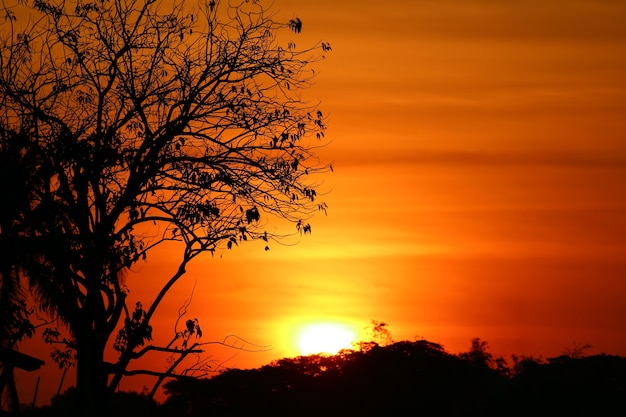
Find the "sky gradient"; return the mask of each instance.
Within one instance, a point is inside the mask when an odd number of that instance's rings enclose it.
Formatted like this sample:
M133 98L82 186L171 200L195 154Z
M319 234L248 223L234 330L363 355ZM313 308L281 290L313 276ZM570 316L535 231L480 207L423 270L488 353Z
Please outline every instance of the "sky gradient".
M281 322L281 316L318 315L365 322L372 319L388 322L395 339L426 337L456 351L466 348L474 335L485 339L500 353L558 355L575 341L592 344L598 351L626 354L626 111L626 4L612 1L399 1L388 3L368 1L276 1L276 6L287 16L301 16L306 37L331 41L333 52L323 64L313 95L320 98L329 119L331 143L322 155L335 161L335 173L328 177L329 218L316 218L313 235L298 246L260 257L255 279L262 288L277 288L265 301L255 301L271 320Z
M320 101L328 122L330 144L318 152L324 161L334 161L334 173L324 176L328 216L319 215L312 223L313 233L294 246L273 246L269 252L254 244L193 262L185 279L174 288L155 326L170 334L179 306L194 292L188 314L199 319L207 340L219 340L231 333L272 349L262 354L213 350L215 361L229 367L256 367L281 357L297 355L295 333L301 324L320 321L346 323L360 330L374 320L386 322L395 340L422 338L441 344L453 354L467 349L473 336L486 340L495 354L557 356L576 342L592 344L592 351L626 355L626 24L626 3L618 1L492 1L274 0L279 18L301 17L304 32L293 39L302 47L320 40L331 43L333 51L318 67L316 85L304 95L312 102ZM166 247L126 277L134 298L147 300L175 266Z

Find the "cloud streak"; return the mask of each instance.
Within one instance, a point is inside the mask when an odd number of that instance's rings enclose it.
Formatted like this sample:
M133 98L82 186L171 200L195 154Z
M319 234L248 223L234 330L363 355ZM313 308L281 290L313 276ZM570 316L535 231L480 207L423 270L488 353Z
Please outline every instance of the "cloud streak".
M443 165L456 167L471 166L519 166L523 167L542 166L553 166L591 168L609 168L626 169L626 154L620 154L605 152L537 151L502 152L451 150L438 150L413 148L409 150L399 149L353 150L341 155L336 168L341 169L341 166L378 165L392 164L396 166L403 165Z

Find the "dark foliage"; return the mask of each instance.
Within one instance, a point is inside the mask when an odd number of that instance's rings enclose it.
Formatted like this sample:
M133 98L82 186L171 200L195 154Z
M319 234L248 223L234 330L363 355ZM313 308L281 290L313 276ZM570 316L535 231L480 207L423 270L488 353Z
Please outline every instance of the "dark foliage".
M263 415L282 416L348 416L427 415L482 416L568 415L573 416L623 415L626 410L626 359L615 356L601 355L579 358L564 356L546 362L528 358L517 364L516 373L504 367L502 360L493 359L483 343L476 338L469 352L458 355L447 353L440 345L423 340L413 342L403 341L383 347L374 344L367 350L342 352L334 356L315 355L281 360L254 370L230 370L211 379L172 381L166 385L170 397L161 411L166 415L217 416Z
M512 369L504 367L504 360L493 357L487 350L487 344L475 338L468 352L456 355L446 352L441 345L424 340L396 342L383 347L373 342L361 345L359 351L345 350L334 356L315 355L281 359L260 368L248 370L231 369L210 379L177 379L167 383L168 400L160 406L144 395L133 393L116 393L110 408L115 416L151 416L160 417L183 416L234 416L257 415L286 416L402 416L426 415L455 416L622 416L626 411L626 358L602 354L593 356L562 356L545 361L533 358L516 359ZM24 412L26 416L41 417L73 414L76 393L71 390L55 398L51 406Z
M565 356L549 359L547 363L532 361L527 362L521 371L511 380L510 391L512 400L511 408L516 410L518 415L557 415L580 416L599 416L622 415L626 414L626 358L602 354L578 358Z
M120 417L136 417L140 416L145 417L159 416L161 414L158 404L147 396L139 393L131 392L117 392L112 397L109 406L109 411L111 416ZM23 410L21 415L28 417L50 417L67 416L72 417L81 415L77 409L77 391L73 388L71 388L63 394L53 397L52 402L49 406L33 409L28 409Z

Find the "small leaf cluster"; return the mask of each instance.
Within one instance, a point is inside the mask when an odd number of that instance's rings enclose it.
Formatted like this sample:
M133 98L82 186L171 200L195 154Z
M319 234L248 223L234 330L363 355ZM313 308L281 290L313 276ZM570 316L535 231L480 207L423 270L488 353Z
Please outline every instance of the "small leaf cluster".
M152 339L152 326L144 322L146 315L146 311L144 310L141 302L137 302L135 309L130 316L125 318L124 325L119 331L116 337L113 347L116 351L123 352L129 349L131 350L139 346L143 346L145 342Z
M185 329L182 331L176 333L176 339L182 339L182 349L185 350L188 348L188 343L191 338L194 334L196 338L202 338L202 331L200 327L198 319L194 318L193 320L191 319L186 320L185 325Z

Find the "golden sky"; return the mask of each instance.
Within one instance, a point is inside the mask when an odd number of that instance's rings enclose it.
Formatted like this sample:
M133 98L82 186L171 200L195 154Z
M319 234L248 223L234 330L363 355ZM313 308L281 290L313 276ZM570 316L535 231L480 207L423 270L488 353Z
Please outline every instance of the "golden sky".
M313 222L313 234L295 247L273 248L268 254L246 248L205 264L209 275L217 274L206 295L217 303L214 314L233 331L276 346L275 354L289 353L283 341L294 322L317 317L366 325L370 319L388 322L395 339L421 337L441 343L452 352L465 349L474 335L487 340L496 353L558 355L575 341L592 344L596 350L626 355L626 92L626 3L614 1L356 1L313 1L277 0L275 5L286 18L298 16L304 21L302 41L330 41L334 50L322 64L316 86L309 94L328 113L331 143L321 154L335 161L335 173L326 178L330 214Z
M335 172L324 177L329 213L313 219L313 233L294 246L275 246L267 253L255 244L194 262L185 280L175 287L156 326L170 332L177 309L196 286L189 316L198 317L207 341L234 333L260 345L272 345L270 352L249 354L240 352L224 366L253 367L296 353L294 335L299 325L314 321L344 322L360 330L372 320L387 322L395 340L422 338L439 343L452 353L467 349L473 336L489 341L493 353L556 356L577 342L593 344L593 351L626 355L626 2L606 0L497 1L493 0L409 0L401 1L341 0L274 0L281 18L301 17L304 32L293 39L302 47L319 40L330 42L334 51L319 65L316 86L304 94L328 115L330 144L319 153L334 164ZM146 300L168 267L175 268L163 251L127 278L133 297ZM213 354L218 362L235 354L221 349Z

